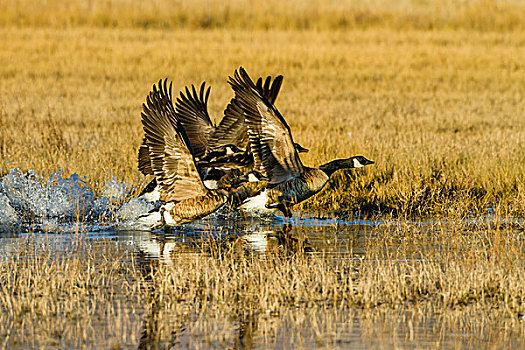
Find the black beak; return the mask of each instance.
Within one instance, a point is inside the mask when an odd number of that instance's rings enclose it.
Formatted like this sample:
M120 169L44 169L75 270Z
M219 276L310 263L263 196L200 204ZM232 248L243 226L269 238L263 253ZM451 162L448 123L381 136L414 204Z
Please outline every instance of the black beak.
M296 150L297 150L298 153L306 153L310 150L306 148L305 148L299 144L297 143L294 144Z

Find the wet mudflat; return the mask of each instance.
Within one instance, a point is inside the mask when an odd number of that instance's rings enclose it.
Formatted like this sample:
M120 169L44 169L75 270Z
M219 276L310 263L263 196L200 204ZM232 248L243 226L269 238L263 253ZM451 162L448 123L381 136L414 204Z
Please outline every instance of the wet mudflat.
M523 233L520 220L501 220L495 217L459 222L380 220L341 220L304 215L291 220L278 217L246 217L212 218L167 231L133 231L118 225L85 224L62 226L62 232L30 232L7 230L1 236L0 299L3 348L35 347L177 348L390 348L394 347L429 348L440 346L447 348L484 347L519 348L525 346Z

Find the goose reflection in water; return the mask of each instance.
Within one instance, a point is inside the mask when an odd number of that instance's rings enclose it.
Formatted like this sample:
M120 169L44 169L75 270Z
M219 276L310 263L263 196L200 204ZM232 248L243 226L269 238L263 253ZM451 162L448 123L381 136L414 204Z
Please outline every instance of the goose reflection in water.
M132 242L139 256L145 260L157 260L164 263L171 264L171 257L177 254L206 254L213 255L221 251L234 251L245 254L258 253L265 253L270 254L281 253L292 254L313 252L307 237L303 235L293 236L292 231L293 225L289 223L279 226L275 226L271 223L256 223L247 221L243 223L238 222L224 232L220 231L208 231L201 229L189 230L185 229L165 231L160 233L143 231L132 233Z

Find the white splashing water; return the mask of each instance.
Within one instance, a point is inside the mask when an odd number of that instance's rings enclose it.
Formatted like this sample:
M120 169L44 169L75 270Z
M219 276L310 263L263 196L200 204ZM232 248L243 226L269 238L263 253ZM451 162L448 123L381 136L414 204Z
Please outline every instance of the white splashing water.
M31 171L23 173L18 169L12 169L2 180L0 184L2 192L8 197L10 205L25 218L49 218L60 217L64 219L82 218L87 216L90 212L93 206L94 200L94 195L88 188L85 180L83 180L76 174L71 175L68 179L64 179L59 171L50 176L47 180Z
M31 171L24 173L18 169L13 169L0 180L0 226L20 224L39 224L43 227L54 227L58 225L77 222L94 223L102 216L115 221L132 218L150 210L152 206L145 203L139 203L137 199L133 199L126 203L119 209L119 205L129 196L131 186L113 178L106 183L100 197L95 199L93 192L88 186L86 178L73 173L70 177L63 177L63 171L57 171L47 179Z
M0 193L0 226L10 226L15 225L18 221L19 219L17 214L13 207L12 207L9 202L9 198L5 195L6 194Z
M108 197L111 201L116 202L123 201L129 193L129 185L123 182L119 182L113 176L105 185L102 192L102 197Z
M142 215L148 212L154 208L154 205L145 201L143 198L133 198L128 201L122 205L118 211L118 215L120 219L127 220L133 220Z

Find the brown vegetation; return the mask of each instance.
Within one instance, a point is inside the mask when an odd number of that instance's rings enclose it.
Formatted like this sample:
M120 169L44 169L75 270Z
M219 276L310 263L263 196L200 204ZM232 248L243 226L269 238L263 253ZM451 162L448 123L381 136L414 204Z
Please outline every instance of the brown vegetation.
M497 223L468 227L452 224L435 224L421 227L395 222L354 240L347 248L361 252L336 258L327 252L338 245L337 237L326 235L322 246L312 245L313 252L307 253L296 244L309 238L293 231L289 239L276 242L262 255L250 251L242 237L236 236L217 241L206 239L193 248L187 246L185 252L174 251L168 264L137 260L125 250L103 241L87 244L81 239L69 249L70 253L43 251L35 254L30 242L0 266L0 317L6 344L23 344L40 347L50 343L59 346L109 344L122 347L136 346L139 342L179 342L202 346L207 343L216 346L235 345L247 327L252 327L249 337L256 344L315 342L322 346L333 345L349 336L349 328L332 329L338 321L351 328L349 321L355 316L364 323L358 331L364 343L375 344L379 326L386 332L397 323L391 314L400 313L411 325L404 324L402 332L428 332L430 342L451 341L449 333L476 334L476 338L455 340L460 344L524 344L525 286L522 233ZM435 321L443 333L440 337L428 325ZM289 338L281 336L281 327L286 327ZM111 324L106 333L99 331L104 324ZM368 318L379 321L366 326Z
M203 242L199 250L174 254L171 266L139 262L126 250L116 250L108 239L88 244L82 241L67 253L57 253L51 244L22 247L0 264L0 346L98 347L109 344L115 348L174 341L194 347L239 347L248 343L335 347L353 344L348 335L356 333L370 348L394 338L387 346L401 346L440 334L422 347L500 346L514 348L524 347L524 243L522 228L506 219L494 224L465 224L464 218L482 219L490 209L493 220L525 215L525 59L523 4L518 1L400 1L344 2L335 9L320 1L291 3L281 8L271 1L247 7L243 1L229 3L153 1L136 6L129 1L47 1L40 3L8 0L0 3L0 174L17 167L47 176L60 169L86 177L97 195L112 176L139 189L148 181L137 170L136 151L142 139L140 107L153 83L166 76L174 82L175 89L205 80L213 86L209 107L217 119L233 94L225 79L241 64L254 76L284 74L284 85L276 104L290 124L295 140L311 150L301 158L310 166L332 159L360 153L377 162L373 167L338 174L324 191L299 207L301 211L343 214L393 213L402 216L430 215L444 217L446 222L420 231L399 222L360 239L365 245L350 244L347 256L332 259L338 239L312 253L290 249L285 240L263 257L247 250L241 238L218 242ZM295 245L310 238L294 232ZM407 339L395 338L401 326Z
M75 0L64 2L56 0L37 2L25 0L4 0L0 6L0 25L69 27L76 26L161 28L172 28L206 29L215 28L246 29L265 29L272 28L292 30L317 29L325 30L382 27L393 29L421 29L428 30L449 28L485 31L505 31L525 28L525 16L522 3L518 0L471 0L467 1L457 0L428 1L406 0L348 0L332 1L316 0L283 2L275 0L254 3L247 0L232 0L226 1L210 0L182 1L160 0L141 2L130 0Z
M343 213L359 211L370 213L390 211L405 215L483 215L488 207L519 215L525 212L524 112L525 48L521 33L487 33L456 31L393 31L377 29L336 32L292 32L270 31L238 32L226 30L198 31L174 31L131 29L62 29L5 27L0 29L1 53L0 105L2 130L0 162L3 172L18 167L49 175L60 168L86 176L96 192L113 176L138 188L147 181L137 171L137 149L141 141L140 108L153 82L166 76L173 80L175 89L205 80L214 87L210 99L212 115L218 117L233 94L224 80L241 64L253 75L285 74L284 86L276 104L289 122L296 141L310 148L310 153L302 156L305 164L317 165L333 158L362 154L377 162L373 167L340 173L321 194L304 204L303 210Z

